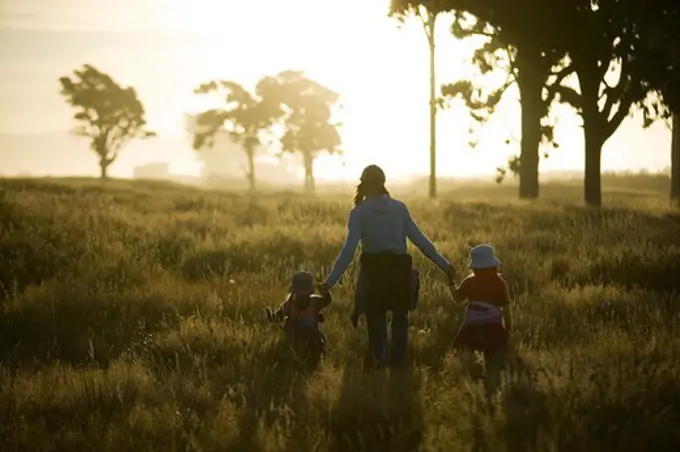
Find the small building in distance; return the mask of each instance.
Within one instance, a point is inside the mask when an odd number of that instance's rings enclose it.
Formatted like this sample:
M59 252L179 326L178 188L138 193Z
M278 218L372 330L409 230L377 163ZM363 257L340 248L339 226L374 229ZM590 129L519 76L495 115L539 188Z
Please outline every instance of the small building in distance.
M171 177L169 170L169 162L155 162L142 165L138 166L133 169L133 178L137 179L169 180Z

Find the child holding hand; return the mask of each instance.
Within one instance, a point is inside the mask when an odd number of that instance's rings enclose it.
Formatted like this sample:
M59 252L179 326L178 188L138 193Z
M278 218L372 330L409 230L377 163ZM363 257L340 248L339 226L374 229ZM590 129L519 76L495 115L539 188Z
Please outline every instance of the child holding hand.
M468 267L473 273L466 277L458 287L453 279L449 281L449 288L455 301L461 303L467 301L466 313L461 327L452 344L453 350L466 351L479 351L484 353L485 361L506 350L512 327L511 301L507 284L499 272L500 261L495 257L493 248L489 245L484 244L473 247L469 253L470 260Z
M327 291L319 295L315 294L315 281L311 272L299 271L292 276L288 294L284 302L275 310L271 308L265 308L265 313L268 320L274 323L284 321L285 329L289 340L300 355L307 355L313 361L318 361L325 350L326 342L326 337L319 327L323 320L322 310L330 305L332 301L331 294Z

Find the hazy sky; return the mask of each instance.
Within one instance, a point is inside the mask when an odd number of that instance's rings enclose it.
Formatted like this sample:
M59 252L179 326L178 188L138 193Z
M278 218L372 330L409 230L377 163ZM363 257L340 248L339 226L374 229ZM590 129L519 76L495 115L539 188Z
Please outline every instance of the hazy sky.
M287 69L299 69L342 94L345 166L334 159L322 159L316 167L319 177L355 179L362 165L375 162L384 166L391 177L428 172L428 52L422 28L414 20L402 27L386 16L388 0L126 0L0 0L0 134L38 134L48 132L66 132L72 127L71 112L60 97L58 77L85 63L93 64L124 84L134 85L146 107L151 127L167 138L176 137L176 144L163 152L156 146L136 144L112 168L113 175L128 176L133 165L154 160L170 161L174 172L192 173L198 168L182 128L183 113L200 108L191 90L198 84L215 77L231 79L251 88L261 76ZM492 122L479 129L480 144L475 150L468 147L470 119L460 104L439 115L438 152L440 175L490 173L518 148L503 144L509 133L518 139L519 113L514 90ZM661 124L643 132L640 119L632 119L605 145L604 169L658 169L669 164L670 134ZM541 167L545 169L579 169L583 167L582 134L579 117L562 107L557 133L561 145ZM472 46L456 42L448 32L448 21L442 19L438 32L438 82L442 83L469 75ZM96 160L86 154L87 141L78 141L84 156L73 162L74 172L96 172ZM9 172L9 150L0 143L0 172Z

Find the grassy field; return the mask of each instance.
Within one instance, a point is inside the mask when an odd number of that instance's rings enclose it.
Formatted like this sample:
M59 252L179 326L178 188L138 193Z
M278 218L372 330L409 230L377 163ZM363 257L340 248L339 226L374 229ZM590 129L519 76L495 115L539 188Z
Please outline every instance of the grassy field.
M0 180L0 451L334 451L355 450L378 451L672 451L680 450L680 216L657 192L620 191L606 194L606 208L594 210L579 207L577 187L562 201L559 186L547 187L548 198L531 204L511 200L509 188L487 188L476 201L449 193L436 203L406 198L415 219L447 258L463 268L469 244L491 241L497 248L515 303L514 343L522 360L504 376L501 386L489 393L477 369L446 353L463 313L448 297L443 275L419 254L413 253L424 278L420 308L412 315L408 371L375 373L362 368L367 339L363 329L354 332L349 322L354 276L354 267L336 290L323 327L329 338L329 352L320 369L311 375L296 369L280 340L280 328L265 322L261 309L281 302L290 273L304 267L322 278L336 257L344 238L350 196L313 199L291 194L272 194L253 199L243 195L196 190L159 183L119 181Z

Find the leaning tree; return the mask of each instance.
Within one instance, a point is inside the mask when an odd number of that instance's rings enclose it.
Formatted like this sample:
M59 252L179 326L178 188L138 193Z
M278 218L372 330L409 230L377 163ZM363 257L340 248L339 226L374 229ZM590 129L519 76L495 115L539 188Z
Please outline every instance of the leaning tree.
M74 133L90 138L90 147L98 156L101 179L108 178L108 168L116 159L126 144L137 138L150 138L156 134L146 129L145 110L133 87L122 87L107 74L100 71L91 65L85 64L82 68L74 70L73 78L66 76L60 78L61 93L69 104L76 109L74 117L77 123Z

